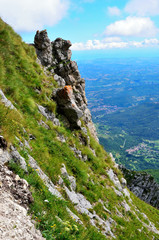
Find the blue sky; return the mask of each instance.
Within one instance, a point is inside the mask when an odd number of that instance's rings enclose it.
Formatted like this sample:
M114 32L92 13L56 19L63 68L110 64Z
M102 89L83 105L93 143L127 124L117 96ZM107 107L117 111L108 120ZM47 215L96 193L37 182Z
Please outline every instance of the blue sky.
M25 42L33 42L34 37L36 30L46 29L51 40L53 40L59 37L71 40L73 55L76 58L88 58L103 57L152 56L158 56L159 44L159 0L77 0L23 0L0 0L1 7L0 10L1 17L15 29L22 37Z

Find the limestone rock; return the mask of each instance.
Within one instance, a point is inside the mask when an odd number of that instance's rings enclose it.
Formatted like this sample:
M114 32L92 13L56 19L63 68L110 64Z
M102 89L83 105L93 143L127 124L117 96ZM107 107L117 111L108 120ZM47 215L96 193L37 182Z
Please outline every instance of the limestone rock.
M72 56L71 50L69 50L69 47L72 45L70 41L68 40L64 40L61 38L57 38L56 40L52 42L53 53L55 56L55 57L59 62L65 60L70 60L71 58L71 54Z
M0 100L3 104L4 102L4 105L8 108L12 109L16 109L12 103L10 103L12 102L8 100L1 89L0 90Z
M117 190L116 188L112 187L117 196L122 197L123 196L122 192Z
M69 176L69 174L67 172L66 168L64 164L62 164L61 173L62 177L63 177L69 180L70 184L70 187L72 191L75 191L76 189L76 180L73 176Z
M122 191L122 187L120 182L117 176L113 171L114 170L110 169L107 171L107 175L108 174L111 181L113 181L114 185L118 188L119 191Z
M129 205L127 204L125 200L122 202L122 205L125 209L126 212L131 211L131 209Z
M51 113L53 112L48 111L48 109L40 105L37 105L38 107L39 112L45 117L46 117L47 120L51 120L52 121L54 125L59 126L60 126L60 122L59 121L55 116L55 114Z
M41 119L38 123L39 125L44 127L44 128L48 130L49 129L51 128L42 120Z
M38 57L40 60L42 65L47 66L49 65L50 66L52 62L53 58L52 53L52 46L47 34L46 30L42 31L37 31L34 39L34 46L35 46Z
M57 82L59 87L64 87L66 84L64 79L56 74L54 76L54 80Z
M9 191L14 197L17 201L18 203L26 207L27 207L27 205L33 202L33 198L31 193L29 190L29 186L26 180L22 179L17 175L16 175L5 166L4 165L0 165L0 182L1 180L3 190Z
M139 173L131 170L126 169L124 166L120 165L120 169L121 169L124 175L127 180L127 185L130 190L138 197L144 201L159 209L159 184L157 184L152 176L144 172L143 173Z
M11 146L11 157L14 161L15 162L19 163L21 165L22 169L25 169L23 170L27 171L27 166L25 160L19 153L16 149L15 147Z
M0 164L4 164L8 163L11 159L11 156L7 150L3 150L3 148L0 148Z
M18 240L44 240L39 230L37 230L31 220L31 218L27 213L27 205L33 201L32 195L29 190L29 186L27 182L16 175L10 171L7 167L0 165L0 182L2 183L1 187L0 202L0 239L7 240L13 239Z
M77 222L82 225L83 225L83 223L78 216L73 213L69 208L66 208L67 211L72 218Z
M75 101L72 88L71 86L64 86L66 87L57 90L56 92L56 96L55 100L56 100L58 104L58 108L60 112L68 118L72 126L77 128L80 127L79 120L82 116L83 114L81 110L78 107Z

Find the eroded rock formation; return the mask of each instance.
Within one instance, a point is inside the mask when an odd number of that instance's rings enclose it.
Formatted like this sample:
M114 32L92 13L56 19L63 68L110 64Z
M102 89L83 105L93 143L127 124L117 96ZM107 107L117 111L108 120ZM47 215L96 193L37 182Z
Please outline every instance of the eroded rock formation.
M37 56L40 62L44 66L45 70L47 70L54 75L54 79L58 82L59 87L53 92L52 97L57 103L58 111L66 117L73 128L81 128L81 123L80 119L83 119L86 125L89 129L92 135L98 141L96 130L92 121L91 114L87 106L87 101L85 95L85 81L80 75L76 61L71 61L71 57L72 53L70 49L71 45L72 45L70 41L59 38L52 42L49 39L46 30L36 33L34 41L34 45L36 49Z

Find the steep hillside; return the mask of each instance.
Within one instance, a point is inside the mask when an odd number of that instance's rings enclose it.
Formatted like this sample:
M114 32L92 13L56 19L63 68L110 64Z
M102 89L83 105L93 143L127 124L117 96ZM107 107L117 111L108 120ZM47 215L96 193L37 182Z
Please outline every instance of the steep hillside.
M46 31L37 32L34 46L30 46L22 42L21 38L5 23L0 19L0 136L0 176L1 198L4 206L3 212L5 224L0 233L0 238L6 240L10 233L18 240L22 239L25 228L19 234L20 222L18 213L11 222L6 220L11 218L10 209L7 205L9 199L27 209L36 227L40 230L43 237L48 240L59 239L101 240L108 239L159 239L159 211L134 196L126 187L126 182L114 161L112 156L106 153L98 141L85 96L85 81L81 77L76 63L71 60L70 42L59 38L51 43L47 36ZM31 239L42 239L38 230L35 235L33 230ZM29 183L32 197L30 195L27 182ZM33 227L28 223L28 232ZM17 175L12 174L7 167Z

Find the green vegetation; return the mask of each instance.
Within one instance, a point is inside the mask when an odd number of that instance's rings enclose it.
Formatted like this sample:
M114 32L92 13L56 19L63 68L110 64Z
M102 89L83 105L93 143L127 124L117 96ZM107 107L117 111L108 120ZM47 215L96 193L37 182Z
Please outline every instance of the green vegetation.
M109 180L106 170L110 168L117 174L119 179L122 177L121 171L115 168L110 156L104 151L103 147L96 142L89 134L90 140L90 147L87 141L82 146L78 136L86 138L82 131L72 131L64 126L61 120L61 127L54 126L52 122L45 119L38 111L37 104L44 106L57 115L56 108L56 103L49 99L53 89L57 86L52 76L46 76L41 68L36 62L36 57L34 48L22 42L20 37L6 24L0 19L0 47L1 51L0 56L0 87L8 98L13 103L17 110L10 110L0 103L0 134L4 136L8 143L16 146L21 155L25 158L28 164L28 154L35 158L38 164L41 168L58 188L62 194L63 190L58 184L59 177L62 164L63 162L66 166L68 173L76 178L77 187L77 191L85 196L87 200L92 203L97 214L104 219L108 219L110 217L116 221L117 225L113 224L113 231L118 239L139 239L141 240L157 238L157 235L145 228L141 231L137 230L143 228L135 213L126 212L122 204L123 200L127 198L117 196L112 187L114 183ZM66 200L61 200L50 194L43 182L38 176L37 171L33 169L27 164L29 172L25 173L16 163L10 163L10 168L28 181L31 186L31 190L34 198L34 203L31 204L29 211L43 235L47 240L51 240L55 239L62 240L78 239L83 240L99 240L110 239L110 236L106 237L90 224L88 216L78 213L71 202L66 197ZM159 211L144 203L132 195L135 205L130 203L132 210L137 209L145 213L158 229L159 225L158 219L159 215ZM88 161L84 162L76 158L69 146L74 146L88 157ZM67 206L78 216L84 224L84 226L77 223L69 215L66 210ZM23 148L20 147L17 138L23 143L27 140L29 142L31 149ZM66 138L66 143L61 143L57 138L60 133ZM111 214L103 209L99 201L103 201ZM49 130L45 128L38 123L42 120L49 126ZM117 216L117 209L123 215ZM92 152L91 148L95 150L96 158ZM35 137L29 141L30 135ZM99 230L103 227L99 225ZM65 182L68 185L67 179Z
M159 169L159 156L158 137L159 139L158 130L158 103L146 103L148 104L143 104L128 109L124 111L119 111L102 117L98 120L97 129L98 127L99 138L101 143L108 151L113 153L116 158L117 162L122 164L126 166L127 168L135 170Z
M157 140L159 139L159 134L157 130L158 128L158 115L159 103L146 103L133 107L132 107L124 111L119 111L113 114L110 114L100 119L102 123L105 120L106 125L110 125L111 127L115 127L119 128L123 130L132 136L134 136L142 139Z

